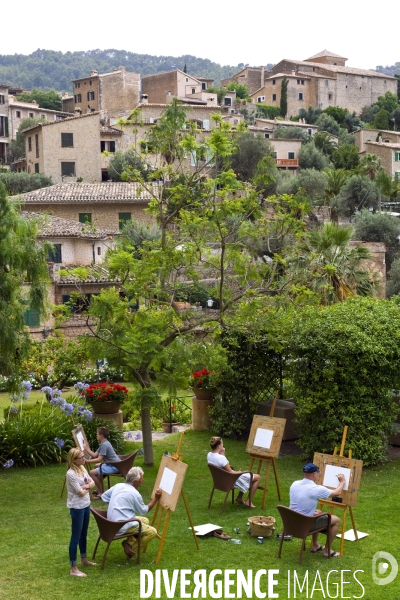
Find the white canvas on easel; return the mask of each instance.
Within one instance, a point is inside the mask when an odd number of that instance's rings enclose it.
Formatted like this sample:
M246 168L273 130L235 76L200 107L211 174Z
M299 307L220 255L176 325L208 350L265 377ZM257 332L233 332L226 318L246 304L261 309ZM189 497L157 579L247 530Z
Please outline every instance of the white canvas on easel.
M161 490L165 491L167 494L171 495L174 487L175 482L177 475L176 473L167 467L165 467L163 472L159 486Z
M349 483L351 475L351 469L345 467L330 465L326 465L324 477L323 482L323 486L334 489L338 487L339 483L337 476L339 474L343 474L345 478L345 484L343 488L346 492L349 488Z
M254 446L260 446L258 447L269 449L273 438L274 430L272 429L265 429L259 427L256 431L254 442Z

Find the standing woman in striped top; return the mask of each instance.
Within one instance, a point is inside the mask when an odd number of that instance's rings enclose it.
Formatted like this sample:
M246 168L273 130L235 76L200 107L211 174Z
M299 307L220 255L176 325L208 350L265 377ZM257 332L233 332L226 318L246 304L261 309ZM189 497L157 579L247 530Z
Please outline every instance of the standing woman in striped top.
M66 476L67 491L68 493L67 502L67 506L70 510L72 525L71 537L69 546L70 568L70 575L81 577L86 577L86 574L80 571L77 566L77 548L79 544L81 560L81 564L90 566L96 564L89 561L86 554L87 539L87 535L90 513L90 496L89 491L95 484L84 467L85 457L82 451L76 448L72 448L69 452L67 458L68 468Z

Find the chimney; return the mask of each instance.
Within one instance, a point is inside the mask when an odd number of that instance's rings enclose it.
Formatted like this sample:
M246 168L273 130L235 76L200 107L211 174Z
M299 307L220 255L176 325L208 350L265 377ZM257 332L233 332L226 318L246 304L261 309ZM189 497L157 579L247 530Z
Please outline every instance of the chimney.
M148 95L146 94L142 94L141 97L141 103L144 104L148 104Z
M96 70L91 70L90 72L90 76L93 77L98 75L98 71Z
M166 99L166 103L170 103L172 100L172 95L170 89L167 93Z
M265 69L263 65L261 68L261 82L260 87L264 87L264 75Z
M74 113L75 117L77 117L81 116L82 112L80 108L76 107L74 109Z
M296 74L295 70L293 68L292 72L292 76L295 76Z

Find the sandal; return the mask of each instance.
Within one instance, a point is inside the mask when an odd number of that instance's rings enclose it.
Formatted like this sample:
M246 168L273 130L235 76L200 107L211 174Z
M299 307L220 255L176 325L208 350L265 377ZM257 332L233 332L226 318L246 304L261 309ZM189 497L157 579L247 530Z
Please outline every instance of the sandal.
M231 536L228 535L222 531L214 531L213 534L213 536L223 540L228 540L232 539Z

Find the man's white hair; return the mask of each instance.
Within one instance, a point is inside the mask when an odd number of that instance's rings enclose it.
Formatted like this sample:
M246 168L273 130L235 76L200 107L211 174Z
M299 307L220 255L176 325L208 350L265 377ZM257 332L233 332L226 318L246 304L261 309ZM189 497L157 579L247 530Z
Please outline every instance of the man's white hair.
M141 467L132 467L128 472L126 477L125 482L131 484L135 482L135 481L139 481L140 479L144 474L144 472Z

